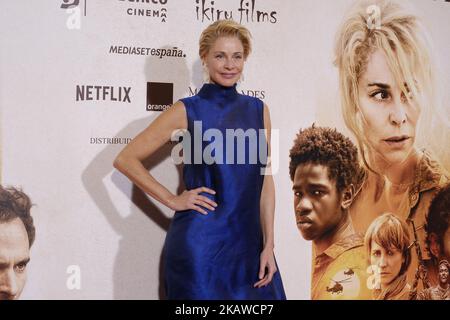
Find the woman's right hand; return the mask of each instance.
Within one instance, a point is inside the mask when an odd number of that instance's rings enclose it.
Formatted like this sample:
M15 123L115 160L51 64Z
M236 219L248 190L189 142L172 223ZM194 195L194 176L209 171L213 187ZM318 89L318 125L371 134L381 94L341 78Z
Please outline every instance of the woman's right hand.
M217 206L217 203L207 197L199 194L205 192L213 195L216 193L214 190L204 187L200 187L198 188L189 190L185 190L182 194L172 197L169 201L169 206L172 210L179 211L188 210L190 209L195 210L202 214L206 215L207 211L202 208L203 207L208 209L214 211Z

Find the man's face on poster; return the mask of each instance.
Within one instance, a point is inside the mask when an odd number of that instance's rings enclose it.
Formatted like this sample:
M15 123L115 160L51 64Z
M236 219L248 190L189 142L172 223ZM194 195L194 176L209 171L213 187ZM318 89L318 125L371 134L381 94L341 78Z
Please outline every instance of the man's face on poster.
M442 285L446 285L448 283L449 271L448 266L443 264L442 263L439 267L439 280Z
M5 222L0 222L0 300L11 300L18 299L24 288L26 281L26 266L30 259L30 252L28 235L24 225L18 217L12 220Z

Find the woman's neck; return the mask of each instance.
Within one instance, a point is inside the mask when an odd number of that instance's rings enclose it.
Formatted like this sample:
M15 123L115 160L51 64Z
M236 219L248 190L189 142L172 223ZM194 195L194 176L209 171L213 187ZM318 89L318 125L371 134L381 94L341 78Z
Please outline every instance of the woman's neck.
M449 287L450 286L448 282L444 283L440 281L439 280L439 285L442 289L447 290Z
M374 164L374 169L388 180L393 187L397 187L408 186L414 182L416 170L417 165L420 159L419 151L418 153L414 148L404 161L397 163L390 163L385 160L381 155L375 155L371 157Z

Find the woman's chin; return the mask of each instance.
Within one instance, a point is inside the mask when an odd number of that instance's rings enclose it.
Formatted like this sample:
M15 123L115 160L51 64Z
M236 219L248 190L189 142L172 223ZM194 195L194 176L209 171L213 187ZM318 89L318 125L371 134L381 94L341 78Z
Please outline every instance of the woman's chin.
M235 85L237 82L239 80L234 77L232 78L221 77L217 77L219 78L213 78L212 77L211 82L219 85L225 87L231 87Z
M400 166L406 163L411 157L414 153L414 149L412 148L407 148L409 149L396 150L392 150L380 149L377 153L377 157L379 161L380 159L382 164L383 163L388 166Z
M386 162L391 165L402 165L408 158L408 154L402 153L395 153L391 154L387 154L385 158L386 158Z

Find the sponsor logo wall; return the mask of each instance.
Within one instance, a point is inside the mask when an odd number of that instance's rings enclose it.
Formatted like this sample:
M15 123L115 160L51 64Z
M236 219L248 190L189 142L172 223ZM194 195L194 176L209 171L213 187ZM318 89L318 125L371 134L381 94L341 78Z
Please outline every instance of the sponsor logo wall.
M288 172L288 151L299 128L309 126L325 113L334 125L346 133L340 115L337 90L337 73L332 63L334 33L351 1L273 0L116 0L106 1L84 0L62 0L24 3L17 1L2 2L0 10L7 13L0 23L7 36L2 44L0 65L1 139L1 184L21 186L35 204L32 210L36 225L36 237L28 270L28 280L22 299L164 299L162 249L173 212L147 196L113 168L112 163L118 152L163 111L180 98L196 94L202 85L202 68L198 53L198 38L205 27L218 19L231 18L247 26L253 35L253 49L245 66L245 80L237 85L240 93L262 99L271 109L272 127L279 130L279 169L275 177L277 197L275 224L276 254L288 299L309 299L311 248L298 234L292 207L291 183ZM446 34L450 27L450 5L442 1L413 1L421 8L429 8L425 20L431 27L439 58L450 56ZM169 157L174 143L168 142L157 156L147 160L145 166L174 193L182 191L182 168ZM450 66L445 62L441 71L450 75Z

